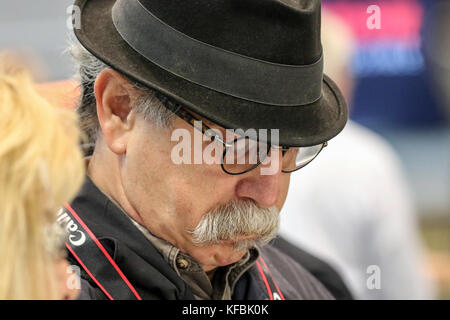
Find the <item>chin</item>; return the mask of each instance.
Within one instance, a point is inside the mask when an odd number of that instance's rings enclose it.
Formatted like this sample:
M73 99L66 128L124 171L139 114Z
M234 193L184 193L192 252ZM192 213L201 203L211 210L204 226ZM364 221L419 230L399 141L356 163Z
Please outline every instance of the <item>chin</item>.
M226 266L237 262L243 258L248 251L249 247L253 247L254 243L250 238L239 240L244 241L249 245L244 245L244 248L236 250L236 245L238 245L240 241L226 241L219 244L203 246L194 245L194 247L190 254L200 263L205 271L210 271L218 267Z
M208 261L212 260L211 269L213 268L226 266L237 262L244 257L248 250L247 248L237 251L234 248L234 244L224 244L214 245L211 249Z

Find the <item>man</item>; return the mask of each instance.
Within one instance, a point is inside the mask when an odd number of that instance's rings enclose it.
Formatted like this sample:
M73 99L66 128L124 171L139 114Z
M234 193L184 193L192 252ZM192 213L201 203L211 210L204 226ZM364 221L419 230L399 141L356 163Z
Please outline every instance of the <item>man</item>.
M83 94L79 110L84 128L94 146L88 167L88 178L78 197L59 213L58 219L71 233L68 244L71 260L82 268L82 299L329 299L334 298L324 286L292 258L273 246L263 246L277 234L280 210L287 195L290 174L312 161L331 138L342 130L347 120L347 108L341 93L334 83L324 74L320 38L320 1L257 0L211 1L80 0L75 3L81 14L81 28L74 31L82 46L75 45L72 52L79 64ZM180 149L179 136L188 147ZM199 149L201 155L210 157L195 158ZM231 133L228 129L242 129Z

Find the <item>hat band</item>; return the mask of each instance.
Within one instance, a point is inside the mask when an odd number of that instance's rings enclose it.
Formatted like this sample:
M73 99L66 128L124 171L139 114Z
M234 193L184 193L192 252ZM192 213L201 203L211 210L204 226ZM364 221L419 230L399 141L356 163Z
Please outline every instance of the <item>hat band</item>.
M282 106L306 105L317 101L322 96L323 66L323 57L311 65L287 65L268 62L231 52L194 39L176 30L162 21L145 8L138 0L118 0L112 10L112 18L116 29L126 43L142 56L151 62L174 75L201 86L235 97L259 103Z

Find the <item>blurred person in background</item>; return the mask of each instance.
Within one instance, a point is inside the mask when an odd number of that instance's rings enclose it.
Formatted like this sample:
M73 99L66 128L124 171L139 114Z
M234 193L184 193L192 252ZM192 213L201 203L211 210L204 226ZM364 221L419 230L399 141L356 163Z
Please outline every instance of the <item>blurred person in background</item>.
M280 234L300 247L306 248L331 264L339 271L357 299L430 299L434 297L433 285L426 279L422 245L418 236L415 213L401 165L393 149L379 136L350 120L341 135L331 141L325 153L303 170L301 174L292 177L290 190L281 217ZM353 84L349 71L353 50L353 36L343 21L329 12L323 15L322 35L325 59L325 72L337 81L348 101L351 101Z
M0 299L72 299L78 296L79 289L75 286L68 286L68 282L73 280L74 273L70 272L69 266L64 256L64 231L54 225L57 210L66 202L71 200L80 187L84 177L83 160L78 145L80 136L75 113L58 109L38 95L28 72L0 55L2 65L0 69L0 260Z

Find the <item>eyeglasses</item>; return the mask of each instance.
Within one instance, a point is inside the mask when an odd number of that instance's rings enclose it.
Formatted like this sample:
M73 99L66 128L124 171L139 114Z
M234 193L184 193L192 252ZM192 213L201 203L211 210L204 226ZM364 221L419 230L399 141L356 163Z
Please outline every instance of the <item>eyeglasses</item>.
M306 147L292 147L276 146L252 139L247 136L241 136L236 138L230 142L226 142L218 132L204 124L204 122L185 110L181 105L171 100L163 94L156 93L157 99L168 109L192 126L200 131L212 141L221 143L224 147L221 160L221 166L224 172L231 175L239 175L244 174L254 169L264 162L272 151L271 150L281 151L282 155L282 173L291 173L303 168L308 164L313 161L328 143L326 142L322 144ZM201 123L201 127L197 126L196 122Z

